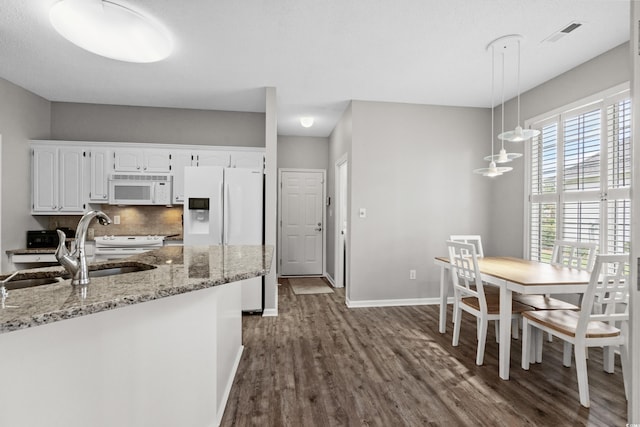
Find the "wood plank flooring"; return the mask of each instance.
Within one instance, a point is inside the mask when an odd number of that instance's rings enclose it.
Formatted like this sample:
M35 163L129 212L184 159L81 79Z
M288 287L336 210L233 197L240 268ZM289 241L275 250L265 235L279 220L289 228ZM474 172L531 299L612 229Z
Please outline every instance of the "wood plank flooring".
M459 347L451 347L452 328L450 323L446 334L438 333L438 306L423 306L349 309L345 306L344 289L337 289L334 294L294 295L286 279L281 279L279 289L279 317L265 317L254 315L243 316L243 340L245 348L224 415L221 426L586 426L625 426L627 409L619 360L616 356L616 374L607 374L602 369L602 351L592 348L588 362L591 408L584 408L579 403L575 368L562 367L562 343L558 340L545 344L542 364L532 365L528 372L520 368L520 341L512 340L511 379L503 382L498 375L498 348L492 326L489 330L484 366L475 366L475 319L464 313Z

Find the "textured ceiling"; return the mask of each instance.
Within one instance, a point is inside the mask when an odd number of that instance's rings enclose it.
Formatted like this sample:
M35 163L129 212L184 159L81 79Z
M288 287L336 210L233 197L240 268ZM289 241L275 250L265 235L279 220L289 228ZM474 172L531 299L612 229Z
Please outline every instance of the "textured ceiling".
M86 52L60 37L48 22L48 10L57 0L0 0L0 76L51 101L263 112L265 103L264 86L277 88L279 135L328 136L350 100L357 100L486 107L490 104L491 55L486 50L487 43L501 36L515 33L523 35L521 89L525 91L629 40L629 0L220 0L111 0L159 19L170 29L178 48L167 60L152 64L136 64L114 61ZM575 20L584 25L553 44L542 41ZM297 121L301 115L315 116L316 124L307 130ZM508 99L517 92L511 77L505 88Z

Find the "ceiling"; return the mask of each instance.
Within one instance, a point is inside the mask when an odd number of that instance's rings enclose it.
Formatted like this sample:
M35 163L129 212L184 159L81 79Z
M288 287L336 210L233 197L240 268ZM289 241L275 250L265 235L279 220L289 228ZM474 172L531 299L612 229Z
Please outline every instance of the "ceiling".
M630 4L628 0L199 0L110 0L157 18L169 28L176 43L175 52L166 60L148 65L120 62L85 52L59 36L48 22L48 10L57 0L1 0L0 5L0 76L51 101L238 111L265 112L265 87L271 86L277 89L279 135L328 136L351 99L362 100L443 105L489 107L491 96L491 56L485 47L499 36L517 33L523 36L521 52L521 90L527 90L629 40ZM576 20L584 25L554 43L542 41ZM515 73L507 74L504 94L508 100L516 94ZM300 116L315 116L315 125L305 130L299 123Z

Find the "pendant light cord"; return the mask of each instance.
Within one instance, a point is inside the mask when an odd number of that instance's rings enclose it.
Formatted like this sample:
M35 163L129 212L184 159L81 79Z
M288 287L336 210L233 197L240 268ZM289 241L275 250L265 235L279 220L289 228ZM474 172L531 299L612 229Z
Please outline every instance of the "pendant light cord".
M501 54L502 58L502 73L501 78L502 76L501 91L501 111L502 119L501 130L501 134L504 134L504 102L505 102L504 98L505 76L505 57L504 50ZM501 149L504 149L504 139L501 139Z
M492 64L491 87L491 99L490 103L491 113L491 128L490 133L491 137L490 142L491 140L491 152L492 160L493 162L494 150L494 143L493 139L494 129L494 96L495 74L495 46L492 45Z
M517 42L517 122L516 126L520 126L520 80L521 60L520 56L521 48L520 39L518 39Z

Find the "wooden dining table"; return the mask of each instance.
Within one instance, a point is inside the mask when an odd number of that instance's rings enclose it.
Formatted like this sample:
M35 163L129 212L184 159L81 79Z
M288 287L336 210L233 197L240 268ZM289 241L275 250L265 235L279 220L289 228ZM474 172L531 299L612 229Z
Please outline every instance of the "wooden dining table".
M547 263L510 257L486 257L477 259L482 279L486 284L500 287L499 376L505 380L509 379L511 331L512 293L531 294L556 294L585 293L591 275L585 271L567 267L554 265ZM441 268L440 283L440 308L439 329L440 333L446 333L446 324L448 296L452 281L447 273L450 269L449 257L436 257L434 263Z

